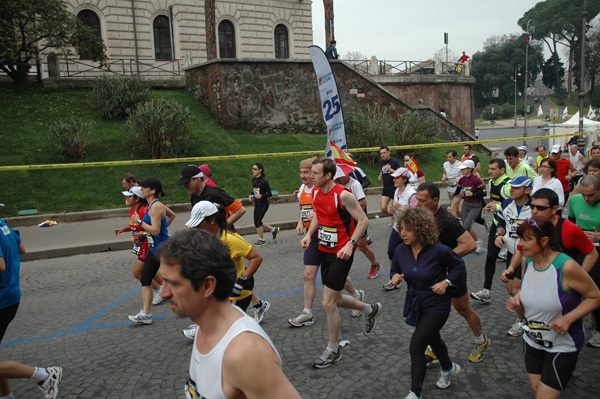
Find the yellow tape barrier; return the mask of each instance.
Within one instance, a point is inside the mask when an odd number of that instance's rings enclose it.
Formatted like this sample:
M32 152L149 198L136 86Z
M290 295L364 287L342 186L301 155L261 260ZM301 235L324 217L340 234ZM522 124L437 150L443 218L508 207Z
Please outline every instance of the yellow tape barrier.
M322 150L314 150L310 151L303 151L279 153L253 154L229 155L217 156L195 157L160 159L134 160L128 161L116 161L54 164L28 165L0 166L0 172L27 170L42 170L76 168L105 167L110 166L139 165L161 164L174 163L205 163L211 161L220 161L246 159L275 158L280 157L305 156L311 156L316 153L322 153ZM547 139L551 137L570 137L584 134L581 132L576 133L546 136L534 136L522 138L514 138L487 140L471 141L463 141L448 143L422 144L416 145L394 146L389 146L390 150L407 150L433 148L441 147L462 146L466 144L481 144L518 141L525 140ZM380 147L370 147L368 148L355 148L351 150L352 153L363 152L378 152Z

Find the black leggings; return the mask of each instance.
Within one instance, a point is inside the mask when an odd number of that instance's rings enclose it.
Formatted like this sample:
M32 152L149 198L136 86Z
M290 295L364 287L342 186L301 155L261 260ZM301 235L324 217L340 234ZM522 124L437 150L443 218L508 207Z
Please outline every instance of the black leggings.
M263 224L263 219L265 215L269 208L269 202L267 201L262 201L254 200L256 201L254 211L254 222L255 228L260 228Z
M0 344L6 331L8 326L16 315L20 302L5 308L0 309Z
M492 221L492 224L488 238L487 253L485 265L485 276L483 288L491 290L494 274L495 276L497 258L501 248L497 247L495 243L495 236L497 229L496 225Z
M146 259L144 263L140 280L142 287L150 286L153 280L159 269L160 263L159 258L158 260L152 252L148 252Z
M442 370L448 370L452 367L452 363L449 357L447 348L440 335L440 331L449 317L449 313L421 313L416 327L411 339L409 348L411 359L411 390L420 397L423 383L426 372L426 363L425 352L427 345L430 345L433 351L439 360Z

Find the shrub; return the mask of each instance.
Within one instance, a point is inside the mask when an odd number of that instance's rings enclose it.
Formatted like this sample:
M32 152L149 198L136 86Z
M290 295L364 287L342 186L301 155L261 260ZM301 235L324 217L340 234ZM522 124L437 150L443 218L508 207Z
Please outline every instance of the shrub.
M191 111L174 100L167 100L161 98L141 104L131 113L125 125L126 131L134 136L144 151L148 152L155 159L174 157L184 155L194 142L190 133L191 122Z
M405 145L413 145L430 143L435 135L434 130L435 124L433 118L425 116L425 115L417 111L413 111L399 115L396 130L396 145L400 146Z
M124 118L140 104L151 100L152 96L149 87L145 85L139 77L131 77L115 75L111 76L107 75L103 75L96 83L93 93L93 99L100 117L107 119L115 119Z
M68 119L60 121L49 126L50 133L49 136L49 142L50 146L55 148L61 156L65 156L76 159L82 159L86 157L86 146L90 136L94 122L85 122L75 119Z
M345 119L346 132L349 145L355 148L378 147L395 142L396 121L389 115L387 108L379 107L375 103L367 107L366 113L363 111L349 114ZM372 165L379 161L379 154L367 153L358 153L354 155L358 161L367 162Z

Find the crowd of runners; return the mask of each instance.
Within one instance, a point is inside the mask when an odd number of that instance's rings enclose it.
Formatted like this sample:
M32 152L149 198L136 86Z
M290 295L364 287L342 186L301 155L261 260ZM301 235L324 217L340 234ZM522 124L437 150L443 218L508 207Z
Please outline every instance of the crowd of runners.
M564 157L562 146L538 147L538 159L527 156L527 147L508 147L503 158L492 158L488 165L489 184L481 180L482 163L467 144L460 159L456 150L447 151L447 161L440 168L440 175L428 180L415 161L413 154L405 154L402 165L385 145L380 148L381 211L390 215L390 231L385 268L370 245L365 187L370 181L361 169L342 168L331 159L316 155L300 162L299 213L296 231L303 253L303 309L288 320L291 327L304 328L315 324L313 307L317 292L316 279L319 269L323 285L322 302L329 336L323 351L314 355L313 366L321 370L342 360L339 308L351 309L351 317L364 317L364 333L372 333L383 310L381 302L365 302L365 292L355 286L349 275L357 247L369 261L369 280L386 273L380 296L406 285L404 318L415 329L407 349L411 359L410 390L406 398L423 398L423 380L429 363L440 363L440 375L435 386L446 390L461 371L461 366L452 361L443 338L443 328L453 307L473 331L473 348L467 359L475 363L483 361L491 342L469 300L490 304L497 259L505 259L507 268L501 275L508 292L507 309L515 313L515 323L506 327L508 336L524 338L527 377L537 397L560 397L574 369L582 346L600 347L600 262L597 249L600 241L600 144L595 142L589 154L583 154L574 143ZM193 322L182 334L194 342L186 391L189 397L300 397L282 372L279 354L260 324L271 305L254 293L254 276L264 259L257 248L266 244L265 232L276 242L281 229L264 221L272 194L262 163L252 164L251 197L258 240L252 245L236 232L235 224L247 212L245 207L212 182L209 165L183 167L178 181L190 194L192 209L184 230L169 238L169 226L177 215L159 200L165 193L159 180L151 177L138 182L130 173L122 177L126 205L131 208L128 226L115 229L113 234L132 234L133 276L142 283L142 310L128 318L134 323L152 325L152 307L166 301L177 316L190 317ZM4 278L16 272L18 288L18 252L24 250L16 233L0 220L2 312L2 335L16 313L21 294L15 295L15 281ZM20 373L4 371L9 364L15 371L18 363L0 361L0 398L12 398L7 378L31 378L39 382L46 397L56 398L62 371L59 367L41 368L18 364ZM486 251L484 285L479 291L468 292L464 255ZM591 312L593 334L586 340L582 318ZM449 206L441 206L441 189L433 182L441 177ZM487 243L473 230L475 222L486 227ZM12 294L10 301L3 301L10 287ZM245 315L250 306L253 317ZM493 294L503 302L504 295Z

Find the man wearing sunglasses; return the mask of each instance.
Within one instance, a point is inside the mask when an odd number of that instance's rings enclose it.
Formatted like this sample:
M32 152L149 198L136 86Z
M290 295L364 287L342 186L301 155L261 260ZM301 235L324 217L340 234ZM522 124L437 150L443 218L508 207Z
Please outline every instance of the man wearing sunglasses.
M506 264L510 265L514 253L516 252L519 239L517 233L517 228L526 219L530 218L532 214L530 205L531 201L530 194L533 184L532 180L525 176L517 176L508 182L510 189L510 199L505 200L502 204L501 209L498 213L498 222L495 243L499 248L503 247L507 249L507 259ZM519 287L518 280L514 281L514 275L522 275L520 264L516 269L513 276L508 276L507 291L512 297L518 291ZM520 320L516 320L507 332L508 336L521 336L522 332L519 325Z
M581 193L573 196L569 201L569 220L581 227L598 251L600 239L600 180L595 176L588 174L581 179L580 183L581 189ZM592 311L592 316L596 326L591 338L587 341L589 346L600 347L600 308ZM598 287L600 287L600 261L596 261L595 265L588 272Z

